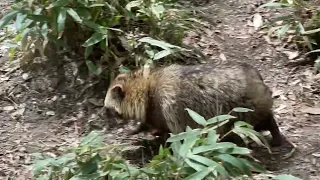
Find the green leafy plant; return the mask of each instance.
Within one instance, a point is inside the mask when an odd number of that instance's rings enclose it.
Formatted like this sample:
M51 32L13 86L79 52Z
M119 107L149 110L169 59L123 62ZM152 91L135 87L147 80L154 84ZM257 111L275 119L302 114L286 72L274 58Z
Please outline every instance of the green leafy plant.
M312 6L309 5L309 4L302 0L282 0L279 2L272 2L261 5L259 8L266 8L264 7L273 8L284 8L289 11L289 15L282 16L272 19L269 23L269 25L275 25L269 31L269 35L276 33L276 34L280 39L284 38L287 33L291 30L295 32L298 35L302 35L305 33L304 24L307 19L305 17L311 10Z
M101 0L55 0L51 1L45 0L22 0L15 3L12 7L12 11L5 15L0 22L0 29L6 28L7 35L0 41L6 41L10 48L10 61L20 52L21 62L28 65L33 62L34 57L40 56L45 57L51 56L55 58L57 57L51 53L56 52L62 53L66 52L72 52L83 59L80 63L85 63L90 71L96 75L100 75L107 70L111 70L117 68L122 64L130 66L138 66L145 63L146 59L150 59L150 52L154 53L152 60L157 62L161 59L165 59L170 55L182 49L181 47L185 31L193 27L196 20L188 17L187 12L177 9L175 0L109 0L105 1Z
M316 54L320 52L319 37L320 39L320 15L319 10L316 6L312 6L310 3L303 0L280 0L280 2L272 2L261 5L259 8L266 8L264 7L273 8L281 8L288 11L286 15L275 18L270 21L269 25L271 26L268 35L272 35L275 34L278 38L283 39L289 35L293 36L292 40L295 41L299 48L309 51L307 54L314 53Z
M219 116L206 120L199 114L189 109L186 109L191 117L204 128L193 129L187 128L185 132L171 136L167 141L171 145L165 148L160 146L159 154L154 157L145 167L139 168L131 165L119 156L121 152L116 146L105 146L103 143L103 135L98 131L92 131L88 136L87 135L77 148L73 148L60 157L56 158L45 158L41 155L37 154L38 158L33 165L34 177L40 179L104 179L108 176L108 179L187 179L224 178L239 177L246 175L251 177L253 172L264 173L265 169L260 165L255 160L250 154L250 150L244 147L240 147L235 144L228 142L221 142L222 137L217 133L217 128L222 126L235 117L228 114ZM243 122L238 122L235 126L237 130L230 130L239 133L239 129L243 128L241 134L259 142L257 135L250 126ZM294 179L294 176L284 175L272 177L279 180L286 179ZM247 112L252 110L244 108L235 108L232 112Z
M169 169L160 170L164 168L164 162L172 161L172 156L161 156L163 150L160 149L160 153L150 164L150 166L160 172L168 172L163 178L175 179L175 177L179 177L182 179L192 179L215 178L223 177L227 178L234 177L238 177L242 175L252 176L252 171L260 172L264 172L263 167L252 161L247 160L246 158L253 159L250 155L250 149L239 147L235 144L228 142L220 142L224 136L220 137L217 133L217 128L218 128L229 122L229 120L236 117L229 115L222 115L206 120L199 114L189 109L186 109L191 117L204 128L194 129L187 128L185 132L177 135L173 135L166 141L171 143L170 147L173 153L174 160ZM239 128L243 130L241 133L247 135L252 132L240 126L247 123L239 121L235 127L239 129L230 130L240 134ZM239 108L233 110L240 112L248 109L240 108ZM250 137L254 137L257 138L257 136L253 135ZM158 176L162 176L159 172Z
M37 158L36 159L33 168L33 173L35 178L40 179L83 179L99 179L103 178L108 175L113 176L115 175L115 177L124 175L124 173L133 173L134 176L135 168L127 166L126 162L117 155L118 151L118 147L105 146L103 142L103 136L101 132L97 131L93 131L85 137L78 147L70 149L66 154L58 158L46 157L39 153L33 155ZM123 170L129 168L127 172ZM121 175L120 170L122 173Z

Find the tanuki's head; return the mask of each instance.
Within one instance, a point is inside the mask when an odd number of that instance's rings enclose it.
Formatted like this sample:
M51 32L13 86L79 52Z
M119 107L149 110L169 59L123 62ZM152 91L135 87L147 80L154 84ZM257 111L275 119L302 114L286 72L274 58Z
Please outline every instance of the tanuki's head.
M105 98L104 103L104 107L106 108L107 116L112 117L120 118L126 120L136 120L144 122L145 121L147 102L148 104L148 77L149 73L148 69L143 68L138 70L128 73L121 74L116 77L110 85Z

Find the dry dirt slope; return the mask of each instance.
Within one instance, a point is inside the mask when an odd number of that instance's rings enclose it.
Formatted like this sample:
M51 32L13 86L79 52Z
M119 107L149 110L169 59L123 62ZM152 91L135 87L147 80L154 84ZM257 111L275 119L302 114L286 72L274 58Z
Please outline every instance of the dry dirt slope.
M255 12L254 5L261 3L253 0L231 1L216 0L205 4L197 3L201 6L207 8L202 15L203 19L209 22L210 26L199 34L192 34L185 40L191 44L197 46L213 59L236 59L251 63L260 69L268 85L273 89L275 97L275 104L274 108L283 134L298 147L295 154L286 159L292 148L287 144L280 148L274 149L275 154L270 156L261 150L256 151L256 156L266 164L267 168L277 174L286 173L296 175L304 179L320 179L320 134L319 129L320 123L319 116L314 114L319 114L319 96L314 86L317 82L317 76L313 76L309 67L288 68L284 66L288 59L284 51L295 51L280 46L267 43L262 35L255 31L248 21L252 21L252 16ZM73 91L58 89L53 80L57 77L44 75L40 72L26 75L14 66L8 66L7 59L3 56L0 60L0 89L0 142L1 146L0 155L0 179L5 179L5 177L26 179L25 166L30 164L30 154L41 150L55 153L58 147L66 145L73 145L77 143L83 129L88 130L87 126L83 126L83 122L100 120L97 113L101 99L91 99L91 103L83 102L74 98ZM133 139L127 139L123 134L130 125L117 124L107 127L107 135L109 143L131 143ZM150 151L146 149L133 157L139 160L144 156L143 152ZM271 12L260 12L263 17L269 16Z

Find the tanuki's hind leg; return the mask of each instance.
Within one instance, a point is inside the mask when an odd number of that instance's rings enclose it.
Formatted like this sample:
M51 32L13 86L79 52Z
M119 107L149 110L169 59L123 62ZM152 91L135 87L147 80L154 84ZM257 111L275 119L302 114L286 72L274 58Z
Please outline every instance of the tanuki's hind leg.
M271 112L267 114L262 118L266 118L265 120L261 121L262 122L254 126L254 130L257 131L262 131L269 130L272 136L272 140L270 144L272 146L278 146L282 145L283 141L283 138L281 134L278 126L276 122L272 113L273 112Z
M278 126L273 116L272 117L269 122L269 126L268 130L269 130L273 138L271 144L273 146L278 146L282 145L283 141L283 138L281 134Z

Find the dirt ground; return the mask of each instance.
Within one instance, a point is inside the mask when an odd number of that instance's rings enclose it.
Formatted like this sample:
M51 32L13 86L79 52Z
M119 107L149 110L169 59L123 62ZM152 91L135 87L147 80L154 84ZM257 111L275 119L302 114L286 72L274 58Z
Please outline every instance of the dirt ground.
M208 22L208 26L199 33L193 33L186 38L186 42L199 48L213 60L235 59L253 64L260 70L267 84L272 88L275 102L274 109L278 123L284 136L296 146L295 152L291 153L293 148L288 142L278 148L274 148L272 156L260 149L255 150L255 156L274 174L291 174L304 179L320 179L320 123L319 86L320 76L314 74L313 66L288 67L284 65L289 61L289 56L297 52L293 46L281 43L276 39L267 39L264 33L257 32L252 25L252 20L255 13L259 13L264 19L273 15L275 11L255 9L264 1L246 0L216 0L201 3L199 0L194 6L205 8L201 15L202 19ZM46 67L38 68L37 72L24 73L15 62L9 66L5 48L0 48L0 142L1 146L0 155L0 179L30 179L30 174L27 173L27 166L31 164L31 153L40 152L49 152L53 154L61 147L68 145L76 145L85 132L94 129L104 129L107 137L107 143L112 144L132 143L151 137L141 134L129 138L125 134L128 128L132 128L132 122L126 124L122 122L108 123L97 115L101 108L105 91L99 94L81 93L84 89L78 86L63 87L59 85L59 74L53 72L50 76L45 73L49 71ZM128 154L129 159L138 162L146 156L151 156L157 151L147 146ZM0 3L3 10L7 7L7 3ZM67 69L73 69L71 64Z

